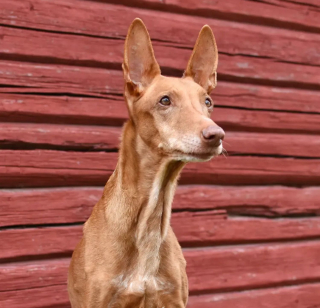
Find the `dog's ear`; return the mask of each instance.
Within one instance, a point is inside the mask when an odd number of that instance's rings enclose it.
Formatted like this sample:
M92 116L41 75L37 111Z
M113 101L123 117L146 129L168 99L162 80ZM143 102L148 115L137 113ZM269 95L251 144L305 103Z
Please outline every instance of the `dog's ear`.
M140 18L136 18L132 23L128 31L125 43L124 60L122 67L127 88L131 95L140 95L144 88L149 85L156 76L161 74L160 68L155 58L149 34L144 24Z
M217 78L218 52L217 47L213 33L211 29L207 24L201 30L198 37L194 48L191 56L188 63L187 68L184 74L184 77L192 77L194 81L200 85L209 93L216 87L217 82Z

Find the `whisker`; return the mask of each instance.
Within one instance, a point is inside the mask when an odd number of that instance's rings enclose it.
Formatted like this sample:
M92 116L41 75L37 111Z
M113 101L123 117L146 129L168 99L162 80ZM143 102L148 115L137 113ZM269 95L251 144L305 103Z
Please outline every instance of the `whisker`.
M228 156L228 152L223 148L222 147L221 155L222 155L226 158L228 157L224 154L226 153Z
M224 154L226 154L228 155L228 153L226 149L222 148L222 150L221 154L226 158L228 157Z

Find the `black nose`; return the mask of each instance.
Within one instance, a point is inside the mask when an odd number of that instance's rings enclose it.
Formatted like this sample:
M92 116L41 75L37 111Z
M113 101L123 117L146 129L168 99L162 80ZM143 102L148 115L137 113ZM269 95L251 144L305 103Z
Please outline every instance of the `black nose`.
M202 138L205 142L209 143L213 146L219 146L221 142L224 138L225 134L224 130L220 127L215 125L210 125L212 126L209 126L202 131Z

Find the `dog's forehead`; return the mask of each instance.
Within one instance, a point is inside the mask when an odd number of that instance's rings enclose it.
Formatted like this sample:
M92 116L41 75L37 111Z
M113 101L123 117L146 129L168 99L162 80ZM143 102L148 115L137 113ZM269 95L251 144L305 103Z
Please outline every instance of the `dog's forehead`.
M186 78L168 77L160 75L160 76L153 81L155 81L152 85L152 90L156 89L157 91L162 92L170 91L179 92L186 94L190 96L197 95L197 96L202 95L206 93L205 89L203 88L198 84L193 81L192 78Z

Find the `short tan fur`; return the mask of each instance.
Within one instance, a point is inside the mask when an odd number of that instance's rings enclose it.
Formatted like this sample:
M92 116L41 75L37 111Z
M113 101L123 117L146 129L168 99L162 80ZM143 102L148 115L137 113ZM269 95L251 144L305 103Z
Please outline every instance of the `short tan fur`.
M188 285L186 273L186 264L179 244L170 225L171 206L179 174L187 162L194 161L205 161L222 153L223 130L209 118L214 106L209 95L216 84L218 53L213 33L208 26L202 27L183 78L163 77L155 57L147 29L140 19L135 19L129 29L125 44L123 68L125 84L125 97L130 117L123 129L122 139L117 166L106 185L101 199L95 206L90 217L84 225L83 236L73 254L69 270L68 285L69 296L72 308L127 308L131 307L146 308L185 308L188 296Z

